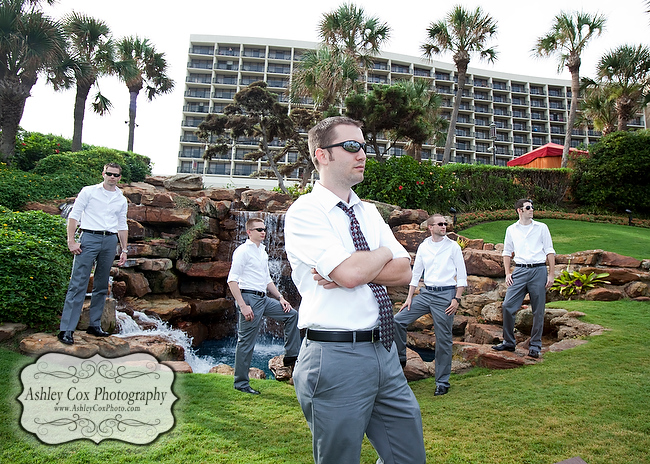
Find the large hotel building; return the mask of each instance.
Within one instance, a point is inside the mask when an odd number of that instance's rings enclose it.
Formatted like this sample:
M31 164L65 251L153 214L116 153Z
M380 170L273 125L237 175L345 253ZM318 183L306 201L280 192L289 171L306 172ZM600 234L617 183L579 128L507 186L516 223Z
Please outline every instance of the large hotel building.
M203 160L205 146L195 132L208 113L218 113L233 100L234 95L252 82L264 80L270 90L277 93L280 101L291 107L287 94L293 71L306 51L316 49L318 43L264 38L203 35L191 35L188 55L177 172L203 174L205 186L244 186L269 189L277 186L277 179L250 178L250 174L263 168L264 161L249 161L244 159L245 153L257 150L257 140L238 139L230 153L208 161ZM493 163L492 146L496 154L496 164L501 165L542 145L551 142L563 145L571 97L570 81L503 73L470 67L458 117L451 161L466 163ZM368 84L392 84L403 80L426 79L442 98L442 115L450 119L457 80L453 64L391 53L383 53L374 59L374 65L365 78ZM589 145L599 140L601 132L577 126L573 131L572 146ZM443 147L424 145L421 159L442 160ZM640 115L629 123L631 127L646 127L644 116ZM399 144L388 153L392 156L401 156L405 151ZM295 161L296 154L288 153L285 162ZM295 172L286 181L298 181L299 173ZM275 141L274 146L281 150L279 142Z

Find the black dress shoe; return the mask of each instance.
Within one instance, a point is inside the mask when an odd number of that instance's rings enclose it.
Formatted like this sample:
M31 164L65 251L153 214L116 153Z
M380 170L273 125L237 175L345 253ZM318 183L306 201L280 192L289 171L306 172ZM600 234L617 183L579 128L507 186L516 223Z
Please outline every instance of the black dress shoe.
M244 386L246 387L235 387L235 389L242 392L251 394L255 395L259 395L260 393L259 391L255 390L249 386Z
M498 351L506 351L513 352L515 351L515 347L513 346L505 345L504 343L500 343L502 344L492 346L492 349Z
M60 331L57 337L61 342L68 345L72 345L74 344L73 331Z
M449 387L438 385L434 393L434 396L440 396L445 394L448 393Z
M89 326L86 332L91 335L92 335L99 337L108 337L110 334L106 332L100 327Z
M286 367L294 367L297 360L297 356L284 356L283 359L283 365Z
M539 352L531 350L529 350L528 356L534 358L539 358Z

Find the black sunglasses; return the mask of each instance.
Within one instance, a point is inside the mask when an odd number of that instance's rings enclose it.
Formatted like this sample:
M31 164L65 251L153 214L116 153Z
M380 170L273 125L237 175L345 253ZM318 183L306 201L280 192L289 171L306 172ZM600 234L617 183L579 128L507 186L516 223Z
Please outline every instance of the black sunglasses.
M115 177L120 177L121 175L121 173L117 173L105 172L106 175L110 177L110 176Z
M435 225L438 225L440 227L446 226L449 224L446 222L440 222Z
M356 153L362 149L366 152L366 148L367 144L365 143L361 143L357 141L353 140L350 140L338 143L327 146L320 148L324 149L336 147L341 147L348 152L352 153Z
M254 228L250 230L254 230L258 232L264 232L268 229L264 228L261 228L262 227L258 228Z
M534 207L530 205L525 206L523 209L530 210L534 210Z

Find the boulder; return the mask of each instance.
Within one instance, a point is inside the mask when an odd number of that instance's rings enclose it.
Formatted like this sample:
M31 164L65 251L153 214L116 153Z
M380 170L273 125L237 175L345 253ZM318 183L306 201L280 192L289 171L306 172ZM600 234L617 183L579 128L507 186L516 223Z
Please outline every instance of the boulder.
M27 329L27 325L20 323L0 323L0 342L12 338L21 332Z
M205 300L191 300L190 303L192 310L192 315L199 317L211 317L217 315L221 315L230 310L234 309L234 301L226 298L217 298L219 299Z
M555 256L556 265L559 264L564 264L581 265L592 266L596 265L602 254L603 250L598 249L592 250L582 251L570 254L559 254Z
M107 332L112 333L117 330L116 315L116 300L113 298L107 297L105 301L100 323L102 329ZM90 319L89 308L91 300L90 298L86 298L82 307L82 311L80 317L77 327L78 331L82 330L84 331L88 328Z
M495 324L503 324L503 317L502 304L501 300L496 302L490 303L484 306L481 311L481 316L485 322Z
M154 316L164 321L180 318L191 315L191 306L189 300L178 298L169 298L165 296L160 296L156 295L138 299L127 297L124 302L133 310L142 312L150 316Z
M596 335L602 334L605 329L601 326L596 324L591 324L580 321L574 317L570 317L565 314L564 316L556 317L551 320L551 325L557 329L557 336L558 340Z
M650 291L648 286L645 282L635 281L637 282L632 282L625 286L624 290L627 295L631 298L645 297L650 296Z
M127 219L128 235L129 241L137 240L145 238L146 234L146 230L142 224L132 219Z
M176 265L177 270L190 277L208 278L217 279L225 279L229 273L231 265L231 261L216 261L192 263L187 263L182 260L177 260Z
M490 345L486 345L460 342L454 344L454 354L475 366L484 367L491 369L506 369L517 368L526 365L530 365L540 361L543 358L534 359L526 356L527 350L522 352L522 350L511 352L504 351L500 352L492 350Z
M482 344L487 344L491 345L500 343L502 337L503 331L501 327L496 325L488 324L471 323L467 325L463 342L467 343Z
M146 352L154 356L160 361L183 361L185 357L185 352L184 348L174 343L165 337L156 335L135 335L121 338L129 345L130 353Z
M612 252L604 251L601 256L600 264L603 266L619 267L628 268L637 268L641 266L641 261L631 257L625 256Z
M203 189L203 181L201 175L191 174L175 174L177 175L163 179L163 185L167 190L174 191L184 191L182 190L197 191Z
M191 366L187 362L183 361L163 361L162 364L164 364L171 368L175 373L193 373Z
M202 299L216 299L224 296L226 292L226 284L220 281L212 279L207 280L182 280L179 284L179 291L182 295L193 298Z
M495 289L498 287L499 283L495 280L491 278L487 277L468 275L467 279L468 283L467 287L465 291L469 294L481 294L486 293Z
M469 249L484 250L484 240L482 239L469 239L466 246L466 249Z
M145 271L143 273L149 284L152 294L165 294L177 292L179 283L178 276L171 270L166 270L164 271L150 271L152 272Z
M412 253L416 253L418 246L431 234L426 230L420 230L419 228L415 228L400 226L393 234L395 237L406 250Z
M266 211L271 212L286 211L293 201L291 195L279 192L269 191L262 189L257 189L255 190L247 190L241 193L241 201L244 207L248 211Z
M420 349L431 350L435 350L435 334L431 331L424 331L422 332L407 332L407 345L413 347Z
M219 247L221 240L217 238L201 238L193 242L190 251L190 256L194 258L208 258L213 259L219 255ZM230 256L227 258L230 259Z
M585 300L592 301L616 301L622 299L626 296L624 292L620 290L611 288L604 288L595 288L588 291L585 295Z
M461 303L461 309L458 311L472 316L480 316L483 307L488 304L502 300L497 290L495 290L490 292L482 294L477 294L463 295Z
M632 281L645 280L650 280L650 273L645 272L628 268L613 268L591 267L580 267L580 272L584 274L589 274L594 271L596 274L603 273L609 273L609 276L604 279L608 281L613 285L624 285Z
M183 332L190 338L192 347L197 347L207 339L209 338L209 330L207 326L200 321L188 321L182 320L175 323L175 327Z
M392 228L406 224L415 224L419 225L418 228L422 228L426 233L426 237L430 235L426 227L423 223L428 219L430 215L426 210L418 209L398 209L392 211L387 221L388 225Z
M463 252L467 273L471 275L493 277L505 277L505 271L503 265L503 260L501 254L496 251L491 251L477 250L469 248L465 248Z
M558 352L573 348L588 343L588 340L580 339L564 339L552 344L548 349L549 352Z
M234 191L230 189L212 188L207 188L204 192L207 197L213 200L218 201L227 201L231 202L237 199Z
M55 352L67 354L81 358L88 358L98 354L107 358L113 358L128 355L131 351L128 343L122 339L114 336L104 337L98 337L87 334L83 331L76 331L74 334L74 345L68 345L61 343L55 335L44 333L35 333L21 340L19 347L21 352L26 355L36 357L49 352Z
M212 367L209 371L209 373L215 373L223 375L227 375L234 376L234 369L233 367L226 364L219 364L216 366Z
M175 196L177 195L170 192L161 193L155 192L151 192L147 193L143 193L141 197L141 204L147 206L162 208L168 208L172 209L176 207Z
M408 381L412 381L424 379L432 376L429 367L416 352L408 348L407 349L407 362L403 369L404 375Z
M276 380L281 381L290 381L292 378L292 373L293 371L291 367L287 367L283 365L284 355L279 355L281 356L276 356L270 359L268 363L269 370L272 372Z
M144 271L165 271L173 268L173 264L170 259L166 258L148 259L150 258L136 258L126 263L130 266L136 267L138 269Z

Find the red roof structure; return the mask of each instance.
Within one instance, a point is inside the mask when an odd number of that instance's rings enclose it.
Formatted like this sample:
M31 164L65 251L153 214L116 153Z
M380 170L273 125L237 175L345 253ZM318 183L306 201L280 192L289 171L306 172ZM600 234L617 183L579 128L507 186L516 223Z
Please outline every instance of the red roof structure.
M563 146L555 143L549 143L507 162L507 166L518 166L530 168L560 168L563 149ZM588 152L571 148L570 152L581 155L588 154Z

